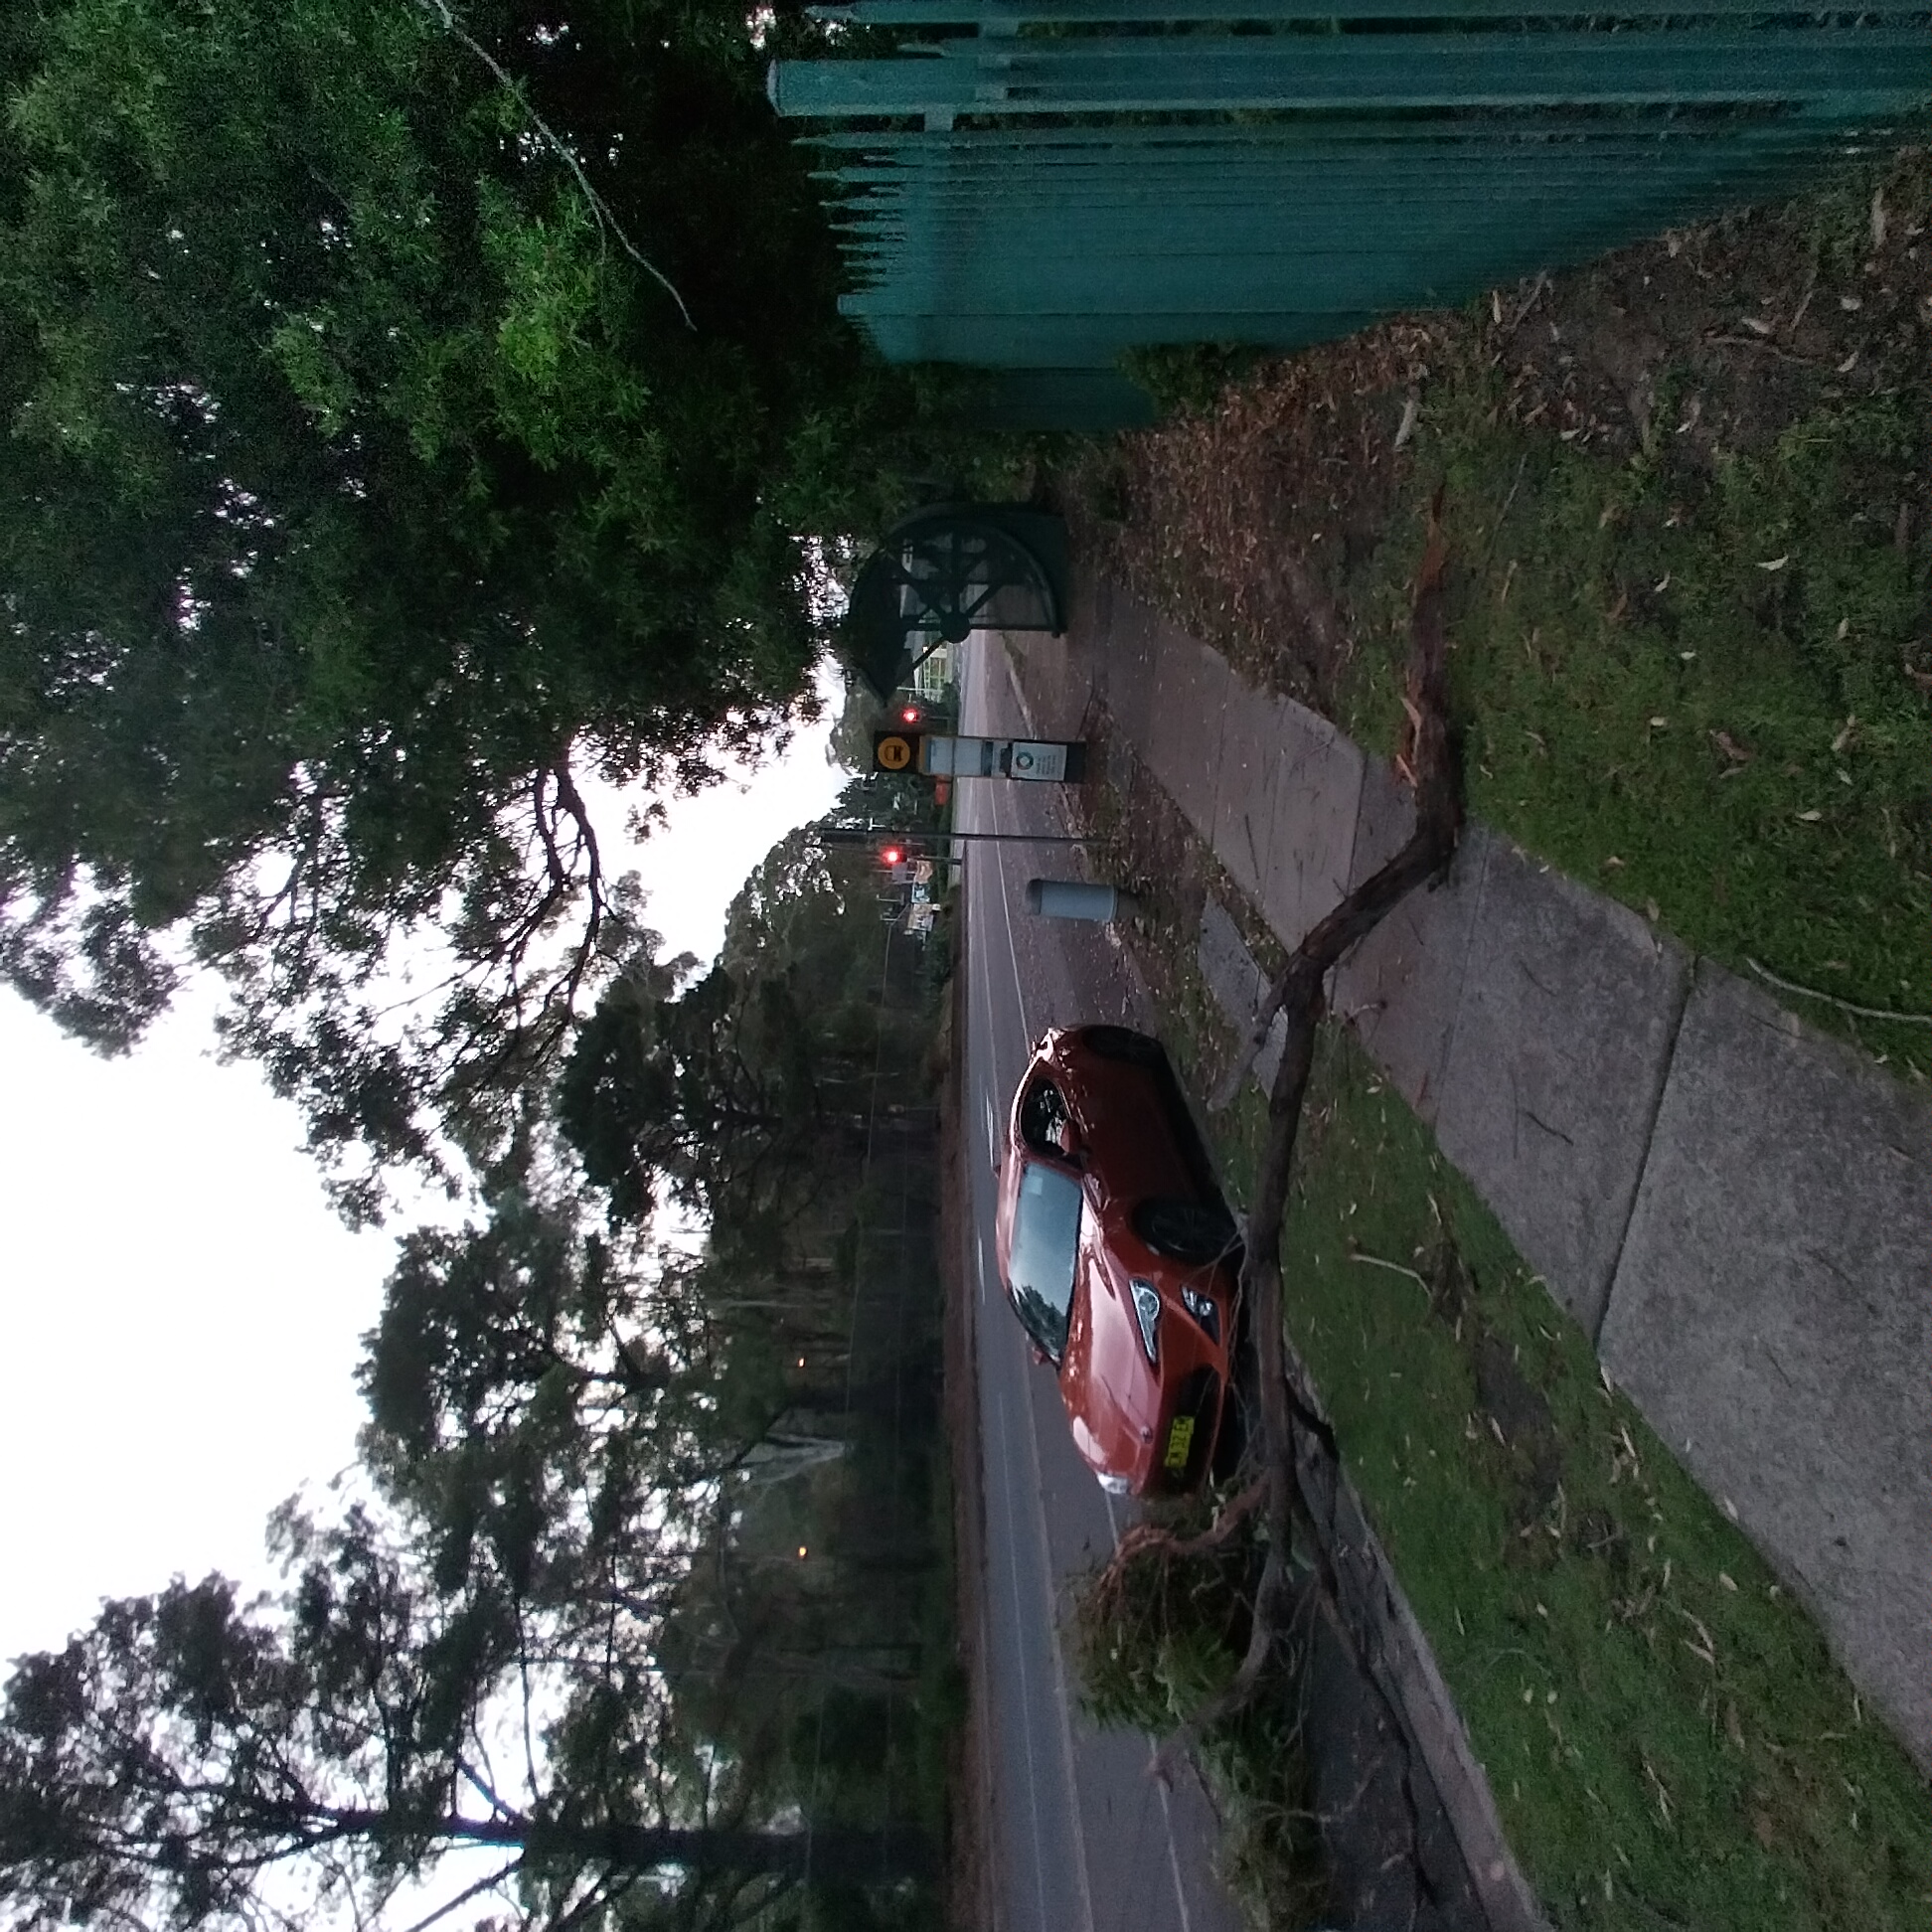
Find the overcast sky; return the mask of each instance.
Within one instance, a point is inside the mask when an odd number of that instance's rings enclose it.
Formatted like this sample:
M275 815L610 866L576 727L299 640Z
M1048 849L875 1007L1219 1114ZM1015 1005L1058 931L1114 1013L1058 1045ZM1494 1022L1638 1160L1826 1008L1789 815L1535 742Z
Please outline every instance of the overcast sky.
M252 1067L218 1065L211 1054L215 995L202 988L180 1003L132 1055L110 1063L73 1045L10 992L0 991L0 1660L59 1645L107 1596L127 1595L218 1568L250 1582L264 1581L260 1529L267 1511L306 1481L323 1481L350 1462L359 1411L351 1379L360 1335L372 1324L398 1229L350 1235L325 1205L294 1108L271 1097ZM636 851L651 922L676 952L712 957L722 943L725 910L749 871L784 832L826 811L847 775L826 761L840 692L830 688L827 721L799 732L782 761L671 807L671 824Z

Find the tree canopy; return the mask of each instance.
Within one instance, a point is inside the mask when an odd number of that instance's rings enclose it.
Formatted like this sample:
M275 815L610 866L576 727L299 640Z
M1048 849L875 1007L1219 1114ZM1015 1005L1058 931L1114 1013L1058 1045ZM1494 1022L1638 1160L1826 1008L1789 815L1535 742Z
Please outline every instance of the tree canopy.
M743 1816L744 1793L678 1743L650 1653L633 1642L576 1654L560 1673L552 1632L529 1623L516 1602L429 1592L359 1511L326 1530L291 1515L281 1529L296 1573L285 1603L243 1605L222 1577L110 1604L62 1650L21 1661L0 1713L0 1911L18 1928L92 1925L298 1927L332 1911L372 1928L401 1910L424 1927L484 1896L547 1932L588 1922L732 1924L814 1866L822 1879L926 1874L931 1851L918 1832L771 1829ZM481 1853L452 1876L445 1859ZM547 1712L533 1693L541 1687L559 1701Z
M559 9L424 0L17 0L0 11L0 971L66 1026L110 1051L137 1038L193 963L217 966L237 997L229 1039L301 1102L351 1214L378 1208L377 1165L499 1153L527 1070L557 1049L602 969L614 905L587 797L600 784L697 779L713 746L758 739L800 699L818 642L802 535L866 525L889 498L912 392L864 354L836 313L836 262L804 163L767 108L743 9L718 0L586 0ZM435 994L398 1003L392 974L404 937L432 952ZM768 25L780 41L815 31L788 5Z
M359 1371L368 1415L348 1492L279 1511L271 1530L283 1586L250 1602L220 1576L113 1603L62 1649L18 1661L0 1706L0 1926L43 1932L70 1925L283 1932L330 1917L375 1932L575 1932L678 1926L929 1923L944 1795L949 1576L936 1551L937 1298L932 1294L935 1135L918 1092L934 1007L909 940L886 940L871 895L872 855L804 835L782 841L732 905L721 968L690 986L641 939L624 973L656 972L655 996L708 1051L796 1057L796 1083L736 1154L650 1182L670 1194L701 1181L712 1223L671 1238L615 1205L558 1139L555 1068L522 1103L541 1129L463 1226L419 1228L402 1241ZM789 1046L762 1033L774 988L792 1002ZM865 1134L826 1131L841 1109L869 1120Z
M642 1219L661 1197L674 1200L737 1230L785 1214L816 1187L831 1143L857 1132L879 1024L867 981L874 962L859 959L847 920L871 907L861 882L871 863L850 852L829 860L809 827L782 841L752 875L732 908L724 953L710 971L687 982L643 943L633 950L575 1039L559 1083L559 1118L591 1183L604 1191L617 1219Z

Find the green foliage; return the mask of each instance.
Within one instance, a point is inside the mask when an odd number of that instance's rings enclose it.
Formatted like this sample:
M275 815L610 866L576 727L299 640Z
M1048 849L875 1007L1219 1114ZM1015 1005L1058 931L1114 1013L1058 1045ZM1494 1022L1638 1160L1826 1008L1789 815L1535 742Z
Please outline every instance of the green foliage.
M563 1606L593 1597L615 1570L641 1600L682 1567L678 1544L707 1516L717 1475L739 1451L706 1395L720 1373L718 1339L708 1326L694 1267L667 1258L648 1266L635 1249L583 1232L575 1203L542 1206L517 1191L499 1197L482 1226L417 1230L402 1242L358 1375L370 1414L361 1445L364 1462L389 1499L416 1520L437 1588L456 1591L489 1576L513 1598Z
M576 778L701 781L711 746L754 743L801 696L818 645L799 538L878 526L924 431L914 387L869 360L836 312L837 266L803 161L769 112L740 8L586 1L563 13L498 3L456 17L408 0L224 0L186 11L163 0L66 0L8 12L0 173L0 970L66 1026L110 1051L139 1037L189 962L219 968L237 998L228 1039L301 1103L351 1215L378 1211L384 1162L495 1161L516 1138L518 1089L556 1051L600 975L612 898ZM439 994L400 1003L383 981L404 944L442 949ZM817 31L788 10L780 38Z
M1224 387L1245 377L1264 359L1265 351L1250 345L1227 343L1197 343L1177 345L1151 345L1128 350L1120 357L1122 372L1153 399L1162 416L1178 413L1208 414Z
M256 1924L263 1913L352 1917L377 1932L428 1888L522 1931L930 1923L961 1694L953 1645L947 1495L938 1423L937 1126L902 1109L876 1137L838 1131L838 1112L911 1090L930 1048L933 1009L910 958L883 960L864 852L826 858L796 837L777 846L731 909L724 967L680 991L689 961L659 962L641 934L620 978L665 1011L662 1067L675 1111L727 1106L706 1083L728 1065L771 1109L725 1153L693 1166L671 1141L619 1178L716 1209L701 1243L682 1225L630 1226L557 1144L555 1075L533 1078L519 1151L465 1226L417 1229L402 1242L362 1362L361 1501L324 1520L287 1505L272 1526L285 1589L245 1606L221 1577L110 1605L60 1653L19 1661L0 1708L0 1926L35 1932L103 1917L174 1928Z
M1252 1586L1246 1544L1238 1542L1218 1559L1180 1563L1158 1549L1138 1556L1088 1584L1076 1601L1077 1662L1083 1701L1097 1723L1161 1735L1176 1728L1232 1680L1245 1644L1242 1585Z
M1863 1710L1815 1626L1736 1528L1672 1458L1627 1398L1603 1385L1586 1339L1553 1303L1400 1100L1382 1087L1345 1034L1326 1039L1309 1117L1318 1121L1289 1227L1290 1328L1322 1386L1351 1465L1468 1722L1509 1830L1557 1925L1618 1926L1666 1917L1702 1926L1901 1927L1918 1922L1932 1877L1932 1815L1921 1779L1884 1726ZM1405 1262L1419 1251L1432 1288L1351 1261L1354 1248Z
M1252 1592L1260 1566L1252 1540L1237 1534L1216 1550L1180 1558L1158 1543L1144 1545L1087 1579L1075 1601L1073 1629L1082 1701L1096 1722L1160 1737L1193 1719L1232 1679L1245 1649ZM1221 1817L1220 1866L1252 1923L1288 1931L1317 1923L1326 1890L1316 1820L1311 1811L1309 1770L1295 1711L1298 1700L1297 1663L1266 1684L1246 1710L1203 1737L1198 1752ZM1175 1531L1204 1529L1198 1505L1173 1512Z
M515 1599L435 1592L369 1514L357 1509L330 1526L284 1511L275 1530L291 1585L280 1602L242 1605L221 1577L111 1604L62 1651L18 1660L0 1709L0 1915L23 1931L124 1916L177 1929L252 1923L261 1909L350 1907L362 1925L381 1924L401 1887L434 1880L452 1851L488 1857L461 1897L488 1893L518 1926L747 1923L802 1873L806 1835L749 1825L731 1767L676 1762L661 1688L648 1654L605 1608L601 1641L558 1671L572 1634ZM815 1836L814 1860L833 1884L917 1875L931 1864L917 1838L829 1829ZM526 1739L528 1778L493 1765L487 1731L503 1719Z
M616 1219L642 1220L662 1195L711 1211L716 1221L745 1228L783 1217L816 1189L825 1163L859 1144L882 1015L873 952L878 930L866 885L873 858L861 849L820 849L812 827L782 840L747 882L728 913L725 947L713 970L680 986L681 962L658 963L646 943L632 954L577 1036L561 1075L557 1105L562 1128Z

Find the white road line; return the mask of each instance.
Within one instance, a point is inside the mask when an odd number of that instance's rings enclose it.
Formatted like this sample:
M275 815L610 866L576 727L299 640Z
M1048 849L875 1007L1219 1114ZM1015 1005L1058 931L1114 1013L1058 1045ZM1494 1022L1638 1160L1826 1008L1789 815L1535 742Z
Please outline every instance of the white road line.
M1037 1916L1041 1927L1047 1928L1044 1848L1042 1843L1039 1795L1041 1782L1034 1755L1034 1741L1032 1724L1024 1724L1029 1786L1027 1812L1030 1820L1036 1887ZM1015 1651L1018 1662L1022 1709L1032 1709L1024 1640L1019 1636L1025 1628L1017 1563L1008 1560L1014 1606L1016 1640ZM1005 1458L1007 1515L1011 1526L1017 1520L1012 1491L1013 1458ZM1011 1439L1007 1426L1004 1391L995 1381L994 1391L999 1424L1004 1437ZM1090 1906L1087 1919L1091 1928Z
M1155 1775L1159 1749L1149 1740L1150 1775L1157 1784L1165 1823L1169 1865L1183 1932L1192 1932L1192 1924L1180 1868L1169 1788L1166 1779Z
M1044 1505L1041 1501L1038 1518L1044 1559L1042 1565L1044 1600L1042 1607L1054 1665L1055 1700L1066 1784L1078 1846L1077 1871L1087 1932L1094 1932L1087 1836L1080 1816L1078 1779L1075 1775L1066 1677L1053 1598L1050 1540L1046 1537ZM1032 1470L1034 1498L1044 1499L1044 1488L1035 1418L1030 1412L1024 1433Z

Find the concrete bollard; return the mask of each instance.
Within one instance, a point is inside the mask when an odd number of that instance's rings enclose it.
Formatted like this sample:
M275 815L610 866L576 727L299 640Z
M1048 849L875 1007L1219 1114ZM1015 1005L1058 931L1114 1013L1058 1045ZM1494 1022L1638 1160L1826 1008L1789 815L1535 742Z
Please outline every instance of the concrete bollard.
M1132 895L1108 885L1035 879L1028 881L1025 896L1028 911L1046 917L1103 922L1129 917L1138 909Z

